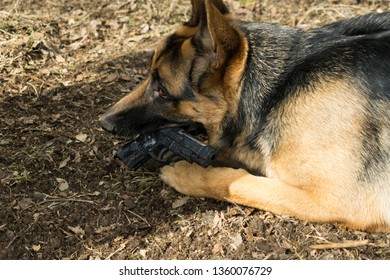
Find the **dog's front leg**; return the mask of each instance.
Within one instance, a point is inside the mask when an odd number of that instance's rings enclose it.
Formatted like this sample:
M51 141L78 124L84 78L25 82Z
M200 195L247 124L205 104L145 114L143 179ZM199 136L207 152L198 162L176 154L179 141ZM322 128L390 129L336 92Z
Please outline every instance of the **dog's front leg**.
M213 167L203 168L196 164L191 164L185 161L180 161L171 166L166 166L161 169L161 179L179 192L190 196L201 197L208 197L223 200L229 199L228 187L231 183L248 174L244 169L235 169L223 167Z
M329 206L328 201L320 195L321 191L317 189L314 193L311 188L307 188L296 186L292 186L277 179L272 179L253 175L242 169L237 169L222 167L213 167L203 168L195 164L191 164L185 161L181 161L172 166L166 166L161 169L161 177L164 182L182 193L190 196L203 197L208 197L232 202L269 211L278 214L286 214L295 216L301 219L312 221L339 221L340 213L335 201Z

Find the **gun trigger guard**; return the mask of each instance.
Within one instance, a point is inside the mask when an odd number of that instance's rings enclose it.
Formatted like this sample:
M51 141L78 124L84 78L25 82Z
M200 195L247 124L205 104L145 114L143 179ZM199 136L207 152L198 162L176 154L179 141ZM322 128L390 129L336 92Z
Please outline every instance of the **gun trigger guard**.
M175 154L171 154L166 160L166 163L171 163L176 155Z
M153 158L158 161L164 163L169 163L165 158L164 160L164 155L169 152L169 149L165 148L162 148L162 149L158 151L154 151L149 154L153 157L151 158Z

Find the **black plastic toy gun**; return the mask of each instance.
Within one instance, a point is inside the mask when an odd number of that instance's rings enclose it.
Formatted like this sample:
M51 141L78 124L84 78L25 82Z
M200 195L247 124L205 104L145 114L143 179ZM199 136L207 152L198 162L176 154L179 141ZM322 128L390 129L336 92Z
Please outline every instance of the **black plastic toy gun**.
M168 128L141 135L133 141L126 144L119 150L117 152L116 156L124 162L129 167L136 170L152 158L164 163L170 163L175 157L179 157L189 162L194 162L204 167L208 166L210 162L214 159L215 153L213 148L201 142L186 132L183 128L174 127L172 128Z

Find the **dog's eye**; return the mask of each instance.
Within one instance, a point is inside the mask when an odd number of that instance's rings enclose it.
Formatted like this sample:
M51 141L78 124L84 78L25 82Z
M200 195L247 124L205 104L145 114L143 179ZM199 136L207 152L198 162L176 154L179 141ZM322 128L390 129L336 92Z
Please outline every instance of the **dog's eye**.
M159 97L163 99L167 99L169 98L169 94L164 90L160 88L159 87L158 93Z
M165 100L170 99L171 96L166 88L159 83L156 83L153 87L153 91L155 96Z

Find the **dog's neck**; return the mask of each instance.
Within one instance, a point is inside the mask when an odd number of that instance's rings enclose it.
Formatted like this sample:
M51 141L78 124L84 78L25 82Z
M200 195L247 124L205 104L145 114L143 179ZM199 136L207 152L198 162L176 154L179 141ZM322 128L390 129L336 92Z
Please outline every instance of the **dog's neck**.
M270 102L275 99L275 94L279 94L276 90L278 86L278 82L283 81L283 77L290 67L292 63L291 58L292 54L295 53L294 46L299 47L294 41L300 40L299 36L303 31L292 28L259 23L240 23L238 26L245 35L248 47L245 65L240 84L235 94L239 97L236 112L227 112L224 117L223 124L213 135L211 144L217 148L224 155L225 161L230 161L239 166L254 170L261 170L261 173L265 173L266 163L264 152L264 147L260 147L258 144L262 129L267 122L267 116L270 112L273 106ZM256 154L256 157L241 156L246 154ZM250 152L256 149L256 153Z

